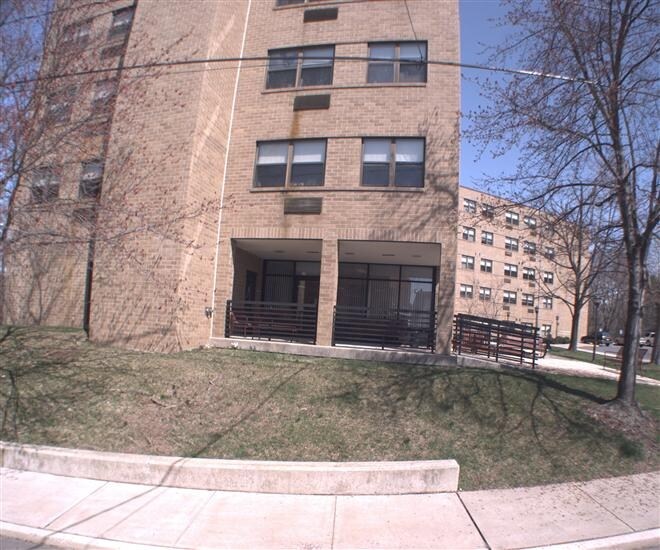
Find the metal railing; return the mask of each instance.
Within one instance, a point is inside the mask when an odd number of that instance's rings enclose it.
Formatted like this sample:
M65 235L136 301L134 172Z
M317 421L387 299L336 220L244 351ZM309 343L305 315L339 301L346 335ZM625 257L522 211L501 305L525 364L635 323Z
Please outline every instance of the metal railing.
M317 306L312 304L247 301L239 302L228 300L226 305L225 332L226 337L237 337L272 340L273 339L316 344L317 318Z
M497 361L501 359L514 359L520 362L531 361L533 369L538 358L545 356L547 345L539 333L538 328L511 322L463 314L457 314L454 319L454 327L452 341L454 351L459 355L464 354L482 355Z
M338 306L334 309L332 345L338 344L362 346L374 346L384 348L397 348L428 349L435 352L436 322L436 315L434 311L425 311L394 309L385 310L362 307Z

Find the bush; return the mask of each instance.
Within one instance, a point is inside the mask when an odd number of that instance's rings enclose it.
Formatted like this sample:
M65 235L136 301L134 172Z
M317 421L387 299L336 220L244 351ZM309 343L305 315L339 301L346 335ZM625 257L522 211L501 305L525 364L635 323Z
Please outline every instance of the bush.
M560 336L555 338L554 338L553 342L555 343L562 344L566 344L570 343L570 338L565 336Z

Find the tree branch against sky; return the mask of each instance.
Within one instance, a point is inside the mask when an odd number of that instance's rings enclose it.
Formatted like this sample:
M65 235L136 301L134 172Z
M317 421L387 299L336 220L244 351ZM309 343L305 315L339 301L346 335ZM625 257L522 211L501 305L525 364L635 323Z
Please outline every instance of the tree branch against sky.
M506 65L523 63L526 69L543 73L561 74L581 80L566 80L520 76L482 82L483 94L493 102L473 115L472 139L485 145L518 146L521 152L518 166L509 176L497 180L517 187L517 199L541 208L550 201L560 200L570 189L585 189L589 204L615 212L615 217L607 226L623 244L629 273L624 351L617 401L631 406L635 403L634 390L643 295L647 281L647 256L657 233L660 210L658 191L658 165L660 146L657 121L659 117L660 12L658 2L650 0L619 0L575 2L552 0L537 2L510 0L504 21L514 29L509 39L494 48L491 63Z

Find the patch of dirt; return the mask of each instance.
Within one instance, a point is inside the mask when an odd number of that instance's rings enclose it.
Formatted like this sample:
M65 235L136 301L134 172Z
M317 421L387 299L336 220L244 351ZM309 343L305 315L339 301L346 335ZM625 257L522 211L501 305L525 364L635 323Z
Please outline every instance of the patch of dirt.
M645 413L637 406L628 406L618 401L610 401L604 404L594 404L586 409L587 415L605 427L615 432L621 433L627 438L641 443L652 453L660 452L660 447L658 440L660 426L657 420L649 414Z

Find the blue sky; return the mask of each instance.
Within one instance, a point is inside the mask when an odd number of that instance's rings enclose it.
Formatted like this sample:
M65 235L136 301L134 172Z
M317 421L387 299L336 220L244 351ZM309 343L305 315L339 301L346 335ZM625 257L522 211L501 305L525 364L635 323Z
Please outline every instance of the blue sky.
M490 45L498 43L506 34L506 30L496 28L494 19L504 14L504 9L497 0L460 0L461 36L461 62L466 63L487 63L487 53L483 51L486 44ZM460 171L460 184L488 191L483 184L484 173L492 177L502 173L509 173L513 171L518 157L515 151L495 160L487 150L478 158L478 149L463 138L461 142ZM475 77L508 78L500 74L462 68L461 109L464 114L480 105L484 105L488 99L480 96L479 89L474 81ZM468 122L463 115L461 122L462 129L466 128Z

